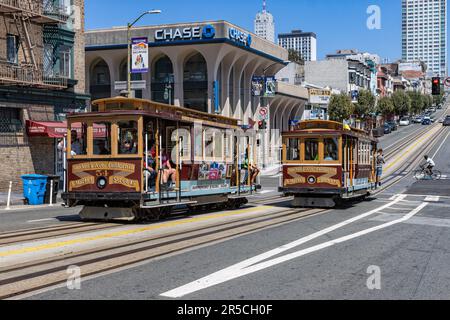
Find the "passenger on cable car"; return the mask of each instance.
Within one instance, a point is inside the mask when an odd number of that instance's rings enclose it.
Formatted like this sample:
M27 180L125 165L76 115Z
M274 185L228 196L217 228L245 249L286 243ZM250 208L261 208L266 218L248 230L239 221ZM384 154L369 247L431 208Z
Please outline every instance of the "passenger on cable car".
M73 156L80 155L83 153L83 149L82 144L78 138L78 135L76 130L71 130L71 155Z
M149 152L148 156L148 160L145 166L146 170L148 170L149 174L148 179L148 186L150 189L155 187L156 183L157 176L156 163L156 146L154 141L151 141L150 145L152 145L151 149Z
M260 171L255 165L249 164L248 150L247 152L246 150L244 161L242 166L245 170L245 174L243 182L243 184L246 184L248 181L248 174L250 170L250 177L252 186L254 184L255 184L257 176L259 175Z
M176 182L176 169L173 168L172 163L172 162L169 156L166 152L164 148L162 148L161 151L162 156L161 157L161 162L163 170L163 183L166 184L171 180L172 184Z

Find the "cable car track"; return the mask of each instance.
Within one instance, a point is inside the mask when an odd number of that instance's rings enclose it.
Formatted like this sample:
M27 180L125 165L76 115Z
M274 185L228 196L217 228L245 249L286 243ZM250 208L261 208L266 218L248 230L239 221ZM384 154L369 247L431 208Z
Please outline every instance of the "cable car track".
M327 210L312 209L308 210L302 209L288 209L273 213L255 217L195 229L188 231L183 231L159 237L155 237L115 247L107 247L89 252L83 252L54 259L49 259L32 264L12 266L0 269L1 273L0 282L0 299L4 299L46 288L66 282L67 278L67 266L74 264L83 268L83 277L93 276L109 271L131 266L148 260L162 257L207 245L227 240L254 232L263 230L306 218L312 215L326 212ZM27 272L29 274L19 274Z

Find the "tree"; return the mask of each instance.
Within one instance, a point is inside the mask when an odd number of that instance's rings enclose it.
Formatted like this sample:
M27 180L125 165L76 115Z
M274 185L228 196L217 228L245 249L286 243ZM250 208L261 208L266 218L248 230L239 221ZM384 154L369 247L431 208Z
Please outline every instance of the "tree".
M375 97L370 90L362 90L360 91L359 92L358 101L355 106L354 110L354 114L360 119L366 119L368 118L370 114L375 112L375 107L376 101Z
M392 100L394 107L394 114L402 116L408 114L411 108L411 100L407 94L402 90L397 90L392 96Z
M294 62L299 63L297 64L304 65L305 63L305 62L303 58L299 52L293 49L289 49L288 51L289 55L288 60Z
M335 95L335 94L331 97L329 105L328 110L330 117L330 119L336 121L341 122L344 120L348 120L353 113L354 109L354 106L350 98L347 94L343 94Z
M427 98L419 92L413 91L411 91L407 93L407 94L411 101L411 104L409 110L410 113L418 114L423 110L424 110L428 102L428 98Z
M433 103L436 105L440 104L441 102L442 104L444 94L443 94L442 90L440 95L437 95L433 96Z
M384 118L387 118L388 117L394 113L394 106L391 98L389 97L383 97L378 101L377 108L377 112L381 114Z

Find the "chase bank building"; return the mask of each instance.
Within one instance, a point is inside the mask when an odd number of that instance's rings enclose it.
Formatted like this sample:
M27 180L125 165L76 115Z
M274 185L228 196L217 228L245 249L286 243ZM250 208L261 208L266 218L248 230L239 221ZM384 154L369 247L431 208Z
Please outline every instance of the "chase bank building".
M132 28L132 37L147 37L149 44L149 60L150 72L132 75L132 80L143 85L133 88L135 97L142 98L236 118L241 120L243 126L258 120L258 109L261 105L261 98L252 96L252 77L257 76L273 76L284 67L288 56L288 51L237 26L225 21L206 22L140 27ZM87 86L93 99L117 96L125 88L117 85L117 81L122 81L122 86L127 79L127 27L86 31L86 62ZM286 84L277 84L277 93L275 98L270 99L270 119L266 126L271 128L286 129L290 118L303 111L309 95L299 88L290 87Z

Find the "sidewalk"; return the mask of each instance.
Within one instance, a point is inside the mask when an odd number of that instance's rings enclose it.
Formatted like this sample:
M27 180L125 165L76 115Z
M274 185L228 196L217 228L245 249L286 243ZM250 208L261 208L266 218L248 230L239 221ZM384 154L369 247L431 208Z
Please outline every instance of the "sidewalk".
M24 205L24 198L22 193L12 193L11 196L11 200L10 204L11 206L20 205ZM8 193L4 192L0 192L0 207L6 207L7 203Z
M39 206L40 205L36 206L25 205L24 198L22 193L12 193L11 196L10 207L13 209L20 209L35 208L46 207L50 205L46 204ZM4 210L6 208L7 204L8 193L2 192L0 192L0 210ZM57 197L57 201L55 205L53 206L59 205L64 202L63 201L60 192Z

